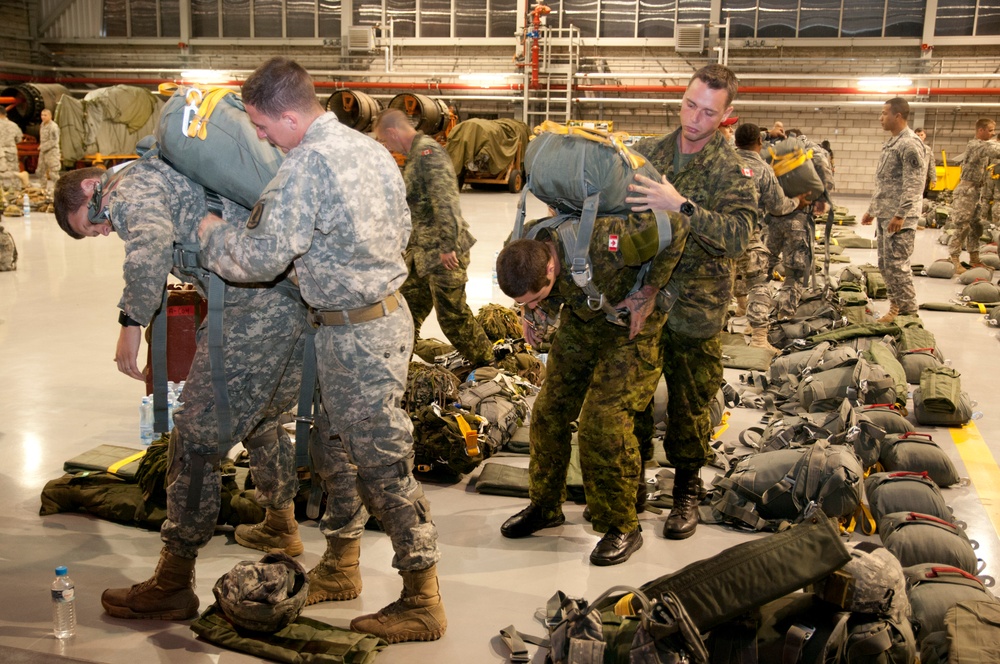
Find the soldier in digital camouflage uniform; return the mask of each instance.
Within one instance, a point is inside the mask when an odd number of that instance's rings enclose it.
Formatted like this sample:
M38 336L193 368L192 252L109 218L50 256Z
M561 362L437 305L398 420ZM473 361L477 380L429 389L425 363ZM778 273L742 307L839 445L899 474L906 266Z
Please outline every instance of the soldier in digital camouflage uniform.
M7 108L0 104L0 182L6 188L14 187L18 188L28 186L28 173L20 171L17 149L17 145L22 139L22 130L7 117Z
M975 266L979 265L979 248L980 238L983 232L982 218L978 209L983 185L986 177L986 169L991 160L1000 154L1000 144L990 140L995 134L996 123L992 119L980 118L976 124L976 136L968 142L962 164L960 182L954 190L951 219L955 231L949 243L949 256L956 269L956 274L965 273L965 268L960 261L961 253L964 247L968 249L970 256L970 263Z
M52 119L51 110L45 109L40 112L42 121L39 131L39 157L36 172L45 181L50 180L54 182L58 180L61 167L60 132L60 128Z
M925 192L930 190L937 184L936 161L931 147L927 142L927 135L925 129L918 128L913 130L915 134L921 141L924 149L927 166L927 175L924 188Z
M880 125L892 135L884 144L876 172L875 190L868 208L862 218L862 224L869 224L878 219L876 232L879 269L885 281L890 307L887 313L878 319L878 323L892 323L898 315L917 314L917 304L909 261L914 248L915 236L919 218L922 212L922 196L927 172L925 146L908 126L909 106L907 100L897 97L886 101L880 114Z
M530 433L529 506L506 521L500 530L505 537L518 538L565 522L561 506L566 497L566 474L570 457L571 423L579 417L578 438L585 493L594 531L604 534L589 557L594 565L623 564L643 543L636 513L637 491L642 473L639 443L633 430L635 415L644 411L650 403L660 375L660 333L666 313L654 310L656 292L667 283L684 247L687 223L678 213L670 214L672 244L655 258L659 235L653 213L624 216L598 216L589 246L592 281L605 300L632 312L625 326L608 320L609 312L589 306L587 294L574 282L558 229L541 230L535 239L515 239L497 257L497 277L501 290L525 308L524 336L532 345L537 344L535 330L528 322L558 317L559 323L549 350L546 379L534 403ZM650 259L653 263L641 289L629 296L639 277L639 268Z
M376 136L391 150L407 156L403 175L413 228L405 255L409 275L400 290L409 305L417 337L422 325L432 308L436 310L438 321L446 337L474 367L493 361L492 344L465 301L470 249L476 241L461 213L457 181L450 158L438 142L412 128L405 113L396 109L389 109L380 116L376 124Z
M304 298L317 325L316 352L323 407L331 425L311 452L329 499L320 527L327 540L327 551L309 575L310 602L353 599L362 591L359 569L360 540L369 511L379 519L394 548L393 564L404 578L402 597L378 612L353 619L351 629L378 635L390 642L440 639L447 626L437 578L437 533L423 489L413 476L412 422L400 406L413 345L413 322L404 298L397 293L407 274L403 254L411 228L404 183L390 153L370 138L343 125L317 102L312 79L298 63L278 56L262 64L243 84L243 101L259 135L288 153L286 159L255 207L242 233L207 216L199 233L209 266L230 280L253 281L269 278L293 265Z
M220 441L208 351L208 320L197 330L196 351L183 393L184 403L175 410L167 478L167 519L160 530L164 546L153 578L131 587L105 590L101 602L108 613L117 618L189 619L198 613L198 599L192 587L197 551L213 536L220 508L219 460L236 441L243 441L248 450L259 503L289 519L288 553L302 553L291 505L297 490L294 446L279 424L279 417L294 405L300 385L306 309L294 288L274 285L277 275L267 283L226 286L223 334L226 361L224 371L231 411L232 440ZM139 380L145 379L136 360L143 329L161 306L168 273L196 286L203 296L207 293L207 278L174 268L173 243L195 243L199 222L208 212L205 189L156 158L144 158L114 174L97 167L70 171L57 182L54 197L56 219L61 228L74 238L106 236L114 231L125 241L124 290L119 304L121 325L115 360L120 371ZM224 199L225 224L242 226L250 211ZM94 195L98 213L88 214Z
M981 217L985 228L988 224L1000 225L1000 178L1000 154L996 154L991 160L987 168L981 195Z
M799 304L803 290L807 287L813 270L813 241L814 225L812 219L827 211L826 201L815 201L811 207L780 217L767 216L763 222L767 228L766 244L770 254L767 272L771 276L780 261L784 269L784 278L773 298L778 319L792 318ZM813 150L812 162L827 192L834 190L834 176L827 152L818 144L794 129L789 129L788 136L799 136L807 150Z
M709 442L711 431L709 405L722 383L723 370L720 334L732 295L734 260L746 251L757 216L757 191L738 154L727 146L716 128L732 111L731 103L737 92L736 74L722 65L707 65L694 74L681 101L680 128L665 137L645 139L633 148L648 158L664 177L659 184L639 175L627 201L635 204L634 210L656 209L679 212L690 221L690 233L680 261L666 289L675 298L661 337L664 377L668 386L667 427L664 443L667 458L676 469L672 508L664 527L664 536L675 540L692 536L698 522L697 509L701 487L699 469L714 457ZM642 417L652 418L651 406Z
M769 253L762 238L766 231L762 226L766 214L772 217L781 217L806 206L805 193L793 199L785 195L771 167L760 155L762 144L760 127L748 122L737 129L735 139L738 154L752 171L754 184L758 193L758 221L755 225L747 251L737 261L734 289L738 304L737 315L746 314L751 331L751 346L779 352L768 343L767 333L772 302L768 269Z

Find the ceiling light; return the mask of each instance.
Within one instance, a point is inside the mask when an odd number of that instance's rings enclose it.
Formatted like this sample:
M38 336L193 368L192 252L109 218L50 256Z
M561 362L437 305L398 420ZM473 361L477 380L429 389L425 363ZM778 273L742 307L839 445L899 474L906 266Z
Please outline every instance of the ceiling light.
M859 79L858 84L859 90L884 93L895 92L900 92L908 90L912 84L912 80L908 78L896 77L869 77Z
M181 72L181 77L185 82L207 85L227 83L231 77L231 73L226 71L195 69L197 70L185 70Z

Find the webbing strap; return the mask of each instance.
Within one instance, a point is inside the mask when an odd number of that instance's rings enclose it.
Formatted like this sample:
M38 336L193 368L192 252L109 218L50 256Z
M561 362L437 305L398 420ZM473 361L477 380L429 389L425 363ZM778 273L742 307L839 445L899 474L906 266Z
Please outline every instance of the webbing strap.
M848 648L846 655L846 661L851 661L856 658L868 658L889 651L893 644L890 622L885 622L878 631L860 640L853 642Z
M799 664L804 649L806 644L812 637L817 630L813 627L801 624L794 624L788 628L783 648L781 664Z
M188 495L186 503L186 509L190 511L197 510L200 505L200 498L204 483L204 466L211 463L213 472L217 471L219 467L219 462L221 458L220 454L203 455L191 450L192 473L191 474ZM196 462L201 459L201 463Z
M297 410L295 433L296 439L296 467L310 466L309 446L310 430L314 422L313 409L317 384L317 361L315 345L315 339L316 329L310 325L305 327L305 333L301 382Z
M168 381L167 364L167 306L168 290L164 288L161 307L154 317L152 324L151 354L153 393L154 432L158 434L167 434L169 430L167 385Z
M527 664L530 660L525 642L541 645L544 641L544 647L548 647L548 640L520 634L513 625L509 626L500 630L500 635L502 640L511 652L510 660L512 664Z
M145 455L146 451L145 449L139 451L116 462L107 468L107 473L115 474L123 467L134 461L141 459Z

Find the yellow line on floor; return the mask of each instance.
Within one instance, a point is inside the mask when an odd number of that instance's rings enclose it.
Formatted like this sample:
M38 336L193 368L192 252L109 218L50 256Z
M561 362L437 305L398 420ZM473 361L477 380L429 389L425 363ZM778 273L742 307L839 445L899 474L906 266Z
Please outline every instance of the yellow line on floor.
M1000 503L1000 469L974 422L970 422L962 427L950 429L951 436L965 465L969 477L997 533L1000 534L1000 512L997 508Z

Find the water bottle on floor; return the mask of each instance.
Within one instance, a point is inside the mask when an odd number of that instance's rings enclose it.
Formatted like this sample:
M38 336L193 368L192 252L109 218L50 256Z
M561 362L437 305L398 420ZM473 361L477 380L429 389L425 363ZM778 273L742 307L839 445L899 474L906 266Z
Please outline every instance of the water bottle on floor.
M23 215L25 221L30 221L30 215L31 211L29 195L26 192L23 196Z
M51 585L51 594L53 606L53 632L56 638L65 639L74 635L76 628L75 601L75 585L68 575L68 569L64 566L55 567L56 576Z
M140 432L140 440L141 444L146 446L150 445L154 437L154 421L153 406L149 396L143 396L140 408L140 420L139 424Z

